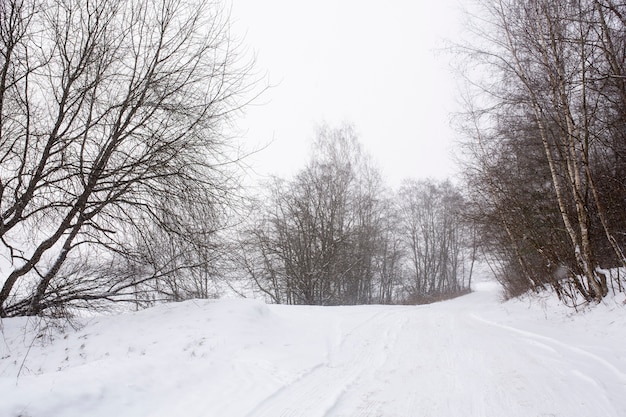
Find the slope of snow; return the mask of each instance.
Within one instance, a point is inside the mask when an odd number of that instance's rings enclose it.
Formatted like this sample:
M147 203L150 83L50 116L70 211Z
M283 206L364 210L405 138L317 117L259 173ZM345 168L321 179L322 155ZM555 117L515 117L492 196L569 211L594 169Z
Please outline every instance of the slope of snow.
M530 298L499 304L497 285L484 281L476 286L476 292L458 299L424 306L303 307L267 305L251 300L189 301L118 316L101 316L83 321L81 329L51 329L37 339L33 322L25 319L3 319L0 340L0 416L45 417L100 416L159 417L184 415L189 417L370 416L564 416L626 416L626 311L623 294L580 315L564 309L549 299Z

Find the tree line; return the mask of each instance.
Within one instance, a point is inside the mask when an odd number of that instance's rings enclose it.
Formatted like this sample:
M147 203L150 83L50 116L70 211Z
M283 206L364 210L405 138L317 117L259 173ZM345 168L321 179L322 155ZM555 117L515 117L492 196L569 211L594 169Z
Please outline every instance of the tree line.
M326 126L319 129L310 162L290 180L275 178L255 207L249 221L241 231L240 252L237 262L269 300L276 303L325 305L381 303L422 303L458 295L469 290L474 253L467 238L468 225L462 216L464 201L459 190L448 181L406 180L397 192L392 192L385 186L380 173L362 149L352 126L333 128Z
M622 268L626 266L623 249L626 242L626 198L626 129L626 4L610 0L550 1L546 0L498 0L481 2L474 20L474 42L460 48L469 65L464 69L469 83L463 127L467 160L465 171L474 222L479 229L483 247L489 255L509 296L550 287L568 304L600 300L610 292L622 291L625 283Z
M456 50L463 56L466 110L460 124L464 151L463 188L446 181L406 180L398 190L389 189L350 125L319 128L309 162L292 178L273 178L257 197L243 199L238 176L240 155L228 133L238 113L257 89L250 62L243 59L229 31L227 14L219 3L203 0L100 0L8 0L0 2L0 317L44 314L64 316L79 308L98 308L122 301L138 308L157 302L213 296L215 279L245 278L274 303L335 305L339 304L427 302L460 294L470 289L473 266L478 253L489 262L509 297L550 287L568 305L600 300L612 292L624 291L626 219L626 5L612 0L482 0L474 17L473 36Z
M353 131L347 128L322 130L312 162L292 180L277 180L268 187L268 200L242 229L236 226L241 216L238 149L228 136L233 117L258 89L249 62L242 59L230 33L227 13L219 3L202 0L102 0L94 3L77 0L5 0L0 7L0 317L45 314L64 317L77 309L101 308L121 301L139 308L156 302L213 296L215 279L233 275L250 277L273 302L323 304L385 302L451 294L468 287L459 270L461 251L455 216L446 210L456 204L457 192L449 183L418 183L405 185L406 205L402 210L386 193L379 174L361 150ZM414 234L411 246L399 232L402 222L412 223ZM428 224L413 224L410 215L422 209L431 216ZM425 192L438 200L424 207ZM243 239L232 239L237 230Z

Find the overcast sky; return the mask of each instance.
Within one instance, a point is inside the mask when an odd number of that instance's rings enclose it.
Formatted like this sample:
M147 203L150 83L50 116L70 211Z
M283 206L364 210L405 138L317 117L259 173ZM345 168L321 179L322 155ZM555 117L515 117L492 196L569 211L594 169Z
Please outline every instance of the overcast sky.
M449 127L449 112L454 109L454 85L445 54L436 51L442 47L442 38L454 37L459 15L454 0L423 2L404 0L371 1L343 0L296 1L290 0L232 0L233 31L256 56L256 72L266 74L273 87L266 92L255 106L249 108L240 123L247 145L258 146L269 143L269 147L248 161L259 175L277 174L284 177L291 175L304 166L317 125L325 122L332 126L347 121L355 126L363 145L380 167L389 184L395 188L406 177L420 178L427 177L443 178L454 174L455 169L450 154L454 134Z

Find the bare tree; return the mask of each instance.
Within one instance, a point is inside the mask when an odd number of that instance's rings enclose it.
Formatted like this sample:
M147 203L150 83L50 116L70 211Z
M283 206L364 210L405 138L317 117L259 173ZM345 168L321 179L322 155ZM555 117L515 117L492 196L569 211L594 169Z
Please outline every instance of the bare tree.
M405 278L405 271L404 262L406 254L401 233L402 227L399 213L393 194L381 200L381 211L382 215L380 221L380 242L376 260L378 283L378 297L373 301L385 304L393 304L401 301L402 294Z
M197 207L215 208L230 191L230 176L225 172L230 156L222 130L230 115L242 105L241 99L248 88L248 66L238 64L236 51L229 38L226 16L218 6L208 1L158 0L105 0L87 3L77 0L7 0L0 7L0 240L8 265L0 293L0 315L37 314L52 304L75 299L113 299L138 283L125 281L96 284L91 275L81 286L76 267L64 271L64 266L97 259L99 264L118 264L121 257L132 263L138 235L145 239L146 224L173 239L207 236L191 227L208 213ZM156 268L138 278L145 281L157 278L169 268ZM209 225L215 217L205 217Z
M464 224L460 215L464 201L459 193L448 181L438 183L428 180L407 180L403 184L397 196L402 229L401 235L406 248L408 268L411 272L411 278L407 279L410 299L418 302L433 298L454 296L467 290L463 274L465 239Z

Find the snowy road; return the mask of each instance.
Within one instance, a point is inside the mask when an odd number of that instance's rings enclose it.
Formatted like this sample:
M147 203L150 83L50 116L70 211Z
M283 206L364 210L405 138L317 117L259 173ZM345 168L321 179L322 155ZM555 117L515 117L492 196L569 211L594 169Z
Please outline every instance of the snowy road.
M372 416L626 416L626 373L594 353L547 336L498 324L479 314L480 306L493 301L490 294L479 293L451 302L415 308L382 308L378 311L369 308L343 317L336 329L335 342L329 347L326 361L313 368L299 379L277 390L252 410L249 416Z
M626 326L624 308L613 302L582 316L569 316L551 306L532 301L499 304L494 286L484 282L475 293L452 301L424 306L295 307L266 305L249 301L192 302L159 307L139 313L93 320L80 330L59 334L47 345L32 344L19 378L15 378L29 342L21 320L6 320L3 324L4 342L0 365L0 416L142 416L159 417L183 415L189 417L319 417L508 416L617 417L626 415Z

